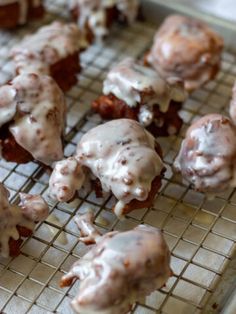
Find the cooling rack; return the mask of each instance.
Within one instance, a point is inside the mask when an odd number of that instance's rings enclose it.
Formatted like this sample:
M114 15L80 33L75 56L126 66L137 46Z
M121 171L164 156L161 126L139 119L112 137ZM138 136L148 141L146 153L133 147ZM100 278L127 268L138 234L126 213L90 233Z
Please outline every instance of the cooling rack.
M236 272L234 257L236 237L236 191L230 190L210 201L203 194L195 192L181 180L180 176L173 174L171 167L186 129L193 120L207 113L216 112L227 114L232 86L236 73L236 53L226 48L222 57L222 69L215 80L191 95L184 105L181 114L185 122L179 137L159 138L158 140L163 149L167 172L161 189L152 208L137 210L127 215L127 220L119 221L111 211L114 201L112 196L102 199L96 199L93 191L87 194L82 194L70 204L57 204L48 198L48 173L35 163L20 165L0 161L0 179L10 189L12 202L18 202L18 192L41 193L50 204L50 216L46 221L38 225L33 236L25 241L22 246L22 253L15 259L0 259L0 313L9 314L20 314L29 313L34 314L57 313L68 314L72 313L69 303L76 294L77 281L72 288L61 289L58 284L61 277L75 261L86 253L88 248L78 241L79 233L73 221L75 214L84 212L88 208L92 208L96 214L96 224L103 233L113 230L125 230L135 227L142 222L162 229L172 254L171 266L175 274L163 289L154 292L141 303L134 306L132 313L144 314L161 313L171 314L218 313L223 306L233 286ZM141 57L151 44L153 35L157 27L146 22L138 23L128 28L113 27L111 36L102 44L93 45L81 57L83 70L79 77L79 83L66 94L68 108L65 155L69 156L74 152L77 142L84 133L102 121L90 112L90 102L101 94L103 80L110 66L126 56ZM14 72L14 67L8 57L9 49L24 36L55 18L54 14L64 15L63 5L65 1L48 0L47 5L53 14L48 14L44 20L19 29L15 32L0 32L0 85L9 80Z

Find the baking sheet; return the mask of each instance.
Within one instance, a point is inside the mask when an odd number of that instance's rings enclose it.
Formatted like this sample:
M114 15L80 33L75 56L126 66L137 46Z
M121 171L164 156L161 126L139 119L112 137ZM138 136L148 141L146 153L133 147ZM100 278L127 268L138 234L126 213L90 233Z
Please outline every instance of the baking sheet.
M232 189L218 196L212 201L208 201L203 194L195 192L187 185L183 184L180 176L173 174L171 167L186 129L194 119L207 113L216 112L227 113L232 87L236 73L235 54L227 49L223 53L222 69L215 81L209 83L205 87L191 95L184 105L181 114L185 122L179 137L159 138L167 168L166 176L153 208L138 210L130 213L125 221L119 221L111 211L114 201L112 197L104 199L96 199L93 190L87 195L82 195L71 204L57 204L48 199L47 192L48 174L35 163L20 165L0 161L0 178L10 190L12 202L18 202L17 192L41 193L49 202L51 210L49 218L45 222L38 225L35 234L24 242L21 255L14 259L0 259L0 312L9 314L38 313L72 313L69 303L76 293L77 281L72 288L64 289L59 288L58 283L63 273L68 271L72 263L85 254L88 248L78 241L78 231L72 219L77 212L81 213L89 207L96 211L96 223L102 232L113 230L127 230L141 223L149 224L162 229L172 253L171 266L175 274L162 290L154 292L141 304L136 304L132 313L147 314L155 313L182 314L200 313L207 307L206 314L210 308L213 312L218 312L223 305L223 299L215 305L214 294L227 283L221 280L227 272L236 247L236 193ZM84 132L101 122L97 115L92 115L89 109L91 101L101 94L103 80L109 67L126 56L141 57L151 44L156 28L153 24L137 22L134 26L127 28L114 27L111 35L103 45L94 45L82 55L83 72L79 76L80 82L66 94L68 108L65 155L69 157L74 151L77 143ZM11 78L15 70L8 58L8 50L24 36L55 18L52 14L48 14L43 21L32 23L16 32L0 32L0 84ZM48 0L47 4L54 13L64 15L63 6L65 2ZM232 287L231 283L227 288L228 295Z

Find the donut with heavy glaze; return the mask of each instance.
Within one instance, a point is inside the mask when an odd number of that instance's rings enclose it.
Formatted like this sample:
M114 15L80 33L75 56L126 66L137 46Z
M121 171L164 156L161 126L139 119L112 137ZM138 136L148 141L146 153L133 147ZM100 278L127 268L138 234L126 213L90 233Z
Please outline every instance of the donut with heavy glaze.
M30 74L22 74L16 77L8 84L0 87L0 145L2 157L8 161L20 163L26 163L34 159L46 165L50 165L54 162L63 158L63 148L62 137L64 132L66 107L64 95L58 86L52 78L44 75Z
M236 186L236 132L236 128L233 124L230 119L219 114L209 114L194 122L187 131L185 138L182 143L180 150L174 164L175 169L182 174L183 178L189 182L197 191L205 192L211 194L216 194L222 192L228 188Z
M205 84L210 80L214 79L220 69L221 57L223 46L223 39L203 22L186 16L176 15L168 16L157 32L154 38L154 42L152 47L146 58L147 62L164 77L176 76L182 79L184 82L186 90L190 92L199 88Z
M137 0L75 0L70 0L68 4L69 9L73 18L78 24L81 30L83 30L86 37L90 43L95 39L99 39L100 40L109 33L109 29L112 25L113 21L118 20L131 24L136 20L138 14L139 8L139 1Z
M27 36L11 50L11 56L15 64L17 74L33 73L52 76L62 90L66 91L77 83L77 75L80 71L79 52L86 48L87 43L76 24L72 23L66 24L62 22L56 21L48 25L43 26L35 33Z
M178 114L178 112L187 96L181 80L175 77L171 77L165 80L155 71L140 64L132 58L126 58L110 69L103 84L103 95L101 96L92 103L92 109L106 119L114 119L125 118L134 119L140 122L149 131L155 136L164 136L177 134L182 125L182 120Z
M69 272L61 279L61 287L70 286L76 280L80 280L80 284L78 292L72 302L72 306L75 313L84 314L88 313L125 314L131 309L133 303L140 301L154 291L164 286L167 280L172 274L170 267L170 253L168 247L160 230L146 225L140 225L132 230L123 232L113 231L101 236L92 224L93 216L90 212L76 218L76 222L81 232L82 238L79 239L87 244L96 243L89 252L73 265Z
M111 191L118 201L115 206L114 211L117 216L121 216L135 209L147 207L151 206L157 193L161 186L161 180L165 169L161 157L161 151L159 146L153 136L147 131L136 121L127 119L117 119L98 126L90 130L83 136L78 144L74 157L56 163L55 167L49 181L50 193L51 197L59 201L69 201L82 186L86 185L87 181L91 181L95 183L97 196Z

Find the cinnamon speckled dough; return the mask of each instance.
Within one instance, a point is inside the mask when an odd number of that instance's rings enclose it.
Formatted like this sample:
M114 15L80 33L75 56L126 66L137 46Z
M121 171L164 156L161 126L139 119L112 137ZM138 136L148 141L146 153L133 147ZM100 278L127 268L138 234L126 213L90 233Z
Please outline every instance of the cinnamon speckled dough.
M91 223L92 218L91 214L85 214L75 219L82 234L81 240L87 243L96 243L89 252L73 265L68 274L63 277L61 281L62 287L71 285L74 280L79 279L80 283L77 293L72 302L72 306L75 312L81 314L91 313L98 314L125 314L129 312L133 303L140 301L146 296L157 289L161 288L172 274L170 267L170 253L163 236L159 230L150 226L145 225L141 225L129 231L123 232L113 231L101 236Z
M183 82L179 79L174 77L169 77L166 81L155 71L138 63L135 59L128 57L112 67L108 73L103 84L103 95L93 102L92 108L104 118L109 119L127 118L137 120L155 136L173 135L177 133L182 125L182 120L178 114L178 112L187 96L183 86Z
M66 160L57 163L49 181L50 195L59 201L69 201L78 189L80 189L86 182L85 178L94 181L98 181L99 187L104 193L108 192L112 192L118 201L114 209L117 216L121 216L135 209L151 206L158 191L161 185L161 180L165 169L160 156L161 154L159 146L152 135L147 131L136 121L127 119L117 119L98 126L90 130L83 136L78 144L75 156Z
M21 74L13 79L9 84L0 87L0 145L2 157L9 161L24 163L34 159L46 165L51 165L52 162L62 159L63 155L63 149L62 138L65 126L65 118L66 108L64 96L61 90L52 78L47 76L34 74Z
M0 0L0 28L13 28L19 25L25 24L27 21L36 18L40 18L44 15L44 10L43 5L41 0Z
M174 163L175 169L182 174L183 178L193 185L196 190L208 193L216 194L221 192L228 188L236 186L236 129L230 119L219 114L210 114L205 116L193 123L187 131L185 138L182 143L180 151Z
M13 256L17 256L20 252L20 246L22 242L22 237L27 237L31 235L36 223L44 220L48 217L49 210L48 206L40 195L32 195L20 193L21 204L17 205L10 204L8 199L9 197L9 193L2 183L0 183L0 256L6 257Z
M130 24L134 22L137 17L139 9L139 0L74 0L69 0L68 6L74 19L79 25L80 29L84 31L89 42L92 42L94 38L101 39L109 33L109 27L111 27L113 21L118 19L126 22Z
M76 24L72 23L67 24L57 21L56 21L48 25L42 27L35 33L27 36L17 45L11 50L11 56L15 64L17 73L19 74L30 73L34 73L52 76L63 91L66 91L74 85L77 81L77 75L80 70L79 57L79 52L87 47L87 42Z
M223 39L203 22L185 16L173 15L167 18L155 35L153 45L147 57L147 62L165 77L174 76L178 76L184 80L186 90L192 91L197 89L215 77L220 68L221 54L223 47Z

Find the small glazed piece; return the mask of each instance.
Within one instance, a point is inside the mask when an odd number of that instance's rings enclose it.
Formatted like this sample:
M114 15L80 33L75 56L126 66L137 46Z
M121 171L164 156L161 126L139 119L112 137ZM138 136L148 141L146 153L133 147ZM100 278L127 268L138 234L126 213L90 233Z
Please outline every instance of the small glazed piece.
M166 19L157 32L154 38L153 46L147 56L147 62L154 68L164 77L176 76L184 80L186 90L191 92L199 88L210 80L214 79L220 68L221 56L223 45L223 39L203 22L194 19L189 17L177 15L172 15L166 18Z
M100 197L103 193L112 192L118 201L114 209L115 213L119 217L135 209L147 207L151 206L158 191L161 186L161 180L165 169L162 161L160 148L152 135L144 129L138 122L127 119L118 119L106 123L90 130L83 136L78 144L76 153L74 157L63 161L56 164L49 183L51 197L60 201L70 201L75 192L87 183L86 179L93 182L97 196Z
M86 41L75 23L67 24L57 21L56 21L51 24L40 28L36 33L26 36L23 41L12 49L11 55L15 63L17 74L34 73L52 76L63 91L66 91L74 85L77 81L77 75L80 70L79 59L79 52L86 47Z
M21 204L17 205L11 205L8 200L9 196L8 190L0 182L0 256L4 257L6 258L10 256L14 257L20 254L20 246L22 242L22 237L27 237L31 235L34 229L36 223L44 220L48 217L49 210L48 206L40 195L29 195L24 193L20 193Z
M73 265L69 273L64 276L61 281L61 287L70 286L76 280L80 280L80 285L77 294L72 302L72 306L75 312L81 314L91 313L122 314L128 313L134 303L141 300L152 292L163 287L168 279L172 274L170 267L170 253L161 231L150 226L144 225L140 225L132 230L124 232L113 231L101 236L92 223L93 217L91 213L87 213L75 219L80 231L82 236L81 240L87 244L95 243L91 250L83 257Z
M221 192L228 188L236 186L236 129L229 118L226 117L219 114L209 114L194 122L187 131L186 136L182 143L180 151L175 161L174 166L176 170L182 174L183 178L193 185L193 188L199 191L211 194L216 194Z
M73 18L79 25L80 29L84 31L86 37L90 43L95 39L101 39L109 33L109 28L112 24L114 20L119 20L131 24L136 20L138 14L139 8L139 1L137 0L75 0L70 0L68 4L71 14Z
M0 28L13 28L19 25L23 25L24 24L29 20L36 18L40 18L43 16L44 12L44 8L41 0L0 0Z
M0 145L2 157L8 161L19 163L26 163L34 159L46 165L50 165L54 162L63 158L63 148L62 137L64 132L66 107L63 93L52 78L47 76L34 74L21 74L13 79L9 84L0 87Z
M92 106L93 110L101 115L104 119L110 119L127 118L137 120L155 136L163 136L177 134L182 125L182 120L178 114L183 102L187 96L181 80L177 78L171 77L166 80L162 79L159 74L155 71L139 64L132 58L126 58L118 64L113 67L108 73L103 85L103 95L93 102Z

